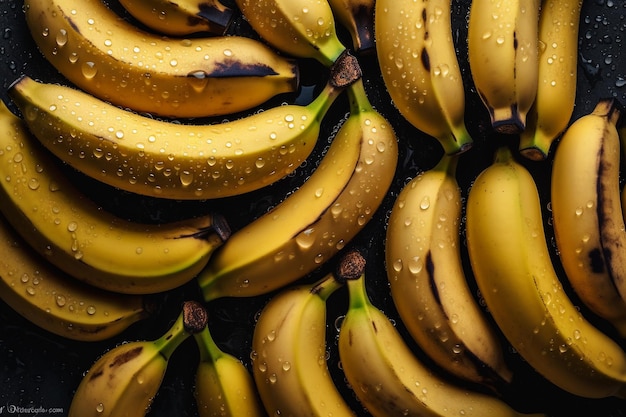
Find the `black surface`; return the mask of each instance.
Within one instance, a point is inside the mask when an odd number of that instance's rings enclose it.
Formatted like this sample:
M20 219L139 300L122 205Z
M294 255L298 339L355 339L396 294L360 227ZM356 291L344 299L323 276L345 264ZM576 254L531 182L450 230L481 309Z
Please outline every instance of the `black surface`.
M133 326L114 339L96 343L73 342L47 333L24 320L0 301L0 415L11 414L11 405L23 408L21 415L51 416L66 415L75 389L84 373L102 352L124 341L156 338L164 332L177 315L182 301L186 299L200 299L194 282L166 294L156 315ZM204 202L174 202L140 197L111 189L68 170L93 198L106 208L128 218L146 221L164 221L212 210L222 211L235 231L279 202L288 192L299 186L312 171L335 129L347 112L346 101L340 98L324 124L319 144L310 159L291 176L268 188L240 197ZM391 191L376 216L353 243L367 252L369 291L373 302L393 318L398 319L389 293L384 270L383 241L385 222L394 199L403 185L419 172L434 166L441 154L439 144L407 124L394 109L382 83L374 55L359 57L370 100L395 128L400 142L400 163ZM581 21L578 96L574 119L590 111L599 97L613 96L626 104L626 57L623 52L626 33L626 2L619 0L585 0ZM505 398L520 410L545 412L555 417L600 416L625 416L626 402L612 399L590 400L575 397L562 392L540 378L512 352L508 351L507 356L518 377ZM35 47L25 25L21 1L0 0L0 75L2 80L1 99L7 100L6 89L11 82L23 74L49 82L66 82L42 57ZM504 139L489 132L487 115L473 89L466 62L466 25L469 1L453 1L455 39L467 88L468 128L475 141L474 148L462 158L459 168L459 181L465 195L476 175L491 162L493 144ZM209 305L211 331L222 348L248 362L254 317L272 294L265 296L239 300L217 300ZM192 340L187 340L173 356L160 392L156 398L150 416L197 416L192 393L197 350ZM329 302L329 366L338 385L348 401L365 416L346 384L339 368L334 321L345 312L345 292L339 291ZM303 65L305 87L300 96L286 95L270 102L268 106L305 99L323 80L324 69L313 62ZM549 186L549 161L539 163L522 161L537 177L544 200ZM243 19L238 15L229 32L254 36ZM312 282L329 268L328 264L313 274L303 278L302 282ZM607 331L612 331L589 315L590 319ZM110 2L117 11L122 11L116 2ZM342 31L341 38L351 45ZM552 231L547 221L547 234Z

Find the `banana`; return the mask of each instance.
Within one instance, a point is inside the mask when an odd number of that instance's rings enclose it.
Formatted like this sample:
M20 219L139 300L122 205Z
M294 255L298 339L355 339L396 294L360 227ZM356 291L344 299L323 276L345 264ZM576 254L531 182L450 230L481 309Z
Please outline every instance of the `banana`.
M328 369L326 358L326 302L331 295L341 288L346 280L353 278L351 274L358 265L354 265L349 251L347 256L343 258L337 272L328 274L313 284L304 284L287 288L273 296L261 312L255 325L251 353L253 374L260 396L268 415L286 417L315 416L331 416L335 417L356 416L343 399L332 379Z
M198 409L199 417L261 417L266 415L262 405L252 376L242 361L220 349L216 344L207 326L202 331L193 334L200 351L200 359L195 376L195 388L194 393Z
M348 280L349 300L348 310L341 323L338 342L341 365L347 380L355 394L369 413L375 417L406 416L410 417L437 416L445 417L464 416L488 417L523 416L504 402L494 397L454 385L421 362L409 348L398 331L387 316L378 308L372 304L366 292L364 271L358 279Z
M0 108L0 173L0 193L3 203L0 208L5 217L24 239L49 261L68 274L100 288L123 293L154 293L168 290L188 282L202 269L213 252L231 233L222 215L211 214L164 224L141 224L126 220L104 211L76 187L51 156L29 133L23 122L11 113L3 102Z
M147 412L162 382L170 358L178 346L190 336L206 326L207 316L203 307L198 303L191 301L184 303L182 312L168 331L156 340L150 341L135 341L121 344L104 353L90 368L81 381L74 394L69 411L69 417L143 417Z
M626 338L626 303L619 293L626 294L626 262L621 253L626 242L620 197L620 142L615 125L620 114L613 100L600 100L591 113L578 118L565 132L557 146L552 166L551 199L552 214L555 237L560 259L569 282L583 303L596 314L612 323L622 336Z
M304 184L271 210L234 233L225 245L216 253L197 279L206 301L222 297L240 297L264 294L286 285L313 271L343 248L370 220L380 205L388 190L395 173L398 157L397 139L392 127L380 113L373 109L365 94L363 83L360 79L348 88L350 100L350 115L341 126L331 145L314 172Z
M447 154L460 153L470 148L473 142L465 126L465 91L451 31L451 6L449 0L408 1L404 0L377 0L375 7L375 34L378 59L384 83L389 93L394 105L403 117L419 130L437 139Z
M375 0L328 0L336 21L343 25L348 31L352 39L354 50L359 53L365 53L374 50L375 46L374 37L374 18Z
M0 221L0 250L3 256L0 262L0 298L13 309L33 324L49 332L72 340L83 341L101 341L116 336L133 324L146 318L149 314L143 298L138 296L111 293L91 287L65 275L37 254L17 235L3 217Z
M284 58L260 42L246 37L226 36L205 38L173 39L142 31L130 23L121 19L100 0L82 0L79 7L71 0L24 0L26 20L31 33L42 54L60 73L78 87L102 99L119 106L166 117L200 117L229 114L253 108L280 94L296 91L298 84L298 68L293 60Z
M513 375L504 360L501 342L475 299L468 285L461 260L459 226L461 218L461 193L455 176L459 156L444 155L435 167L422 173L406 184L397 197L389 217L385 242L386 269L393 300L400 317L413 338L424 352L437 364L455 376L496 389L503 383L510 383Z
M523 359L549 382L572 394L587 398L626 397L626 352L611 338L588 322L568 297L555 271L546 241L539 196L534 179L528 170L514 159L509 147L500 147L492 163L479 174L469 192L466 211L466 236L471 267L487 308L504 335Z
M218 0L205 0L201 1L189 0L119 0L124 9L140 22L158 33L180 37L200 33L206 33L224 36L233 17L233 10L223 4Z
M25 76L11 86L9 94L20 109L29 128L48 149L71 166L89 176L117 188L138 194L168 199L197 200L227 197L257 190L281 179L296 169L311 153L317 141L322 119L342 89L330 84L308 106L294 105L277 106L261 112L227 122L206 125L182 124L150 118L112 106L80 90L54 84L39 83Z
M543 160L548 156L552 144L568 126L573 113L576 95L579 22L583 0L544 0L541 5L539 27L538 83L535 101L528 115L526 128L520 135L519 149L522 154L532 160Z
M471 75L476 89L490 115L492 127L498 132L508 134L520 133L526 126L526 116L536 98L538 83L538 27L540 0L473 0L471 3L468 24L468 59Z
M313 58L327 66L331 66L346 49L337 36L333 12L327 0L270 0L266 1L248 0L235 0L244 17L261 37L272 46L282 52L298 58Z

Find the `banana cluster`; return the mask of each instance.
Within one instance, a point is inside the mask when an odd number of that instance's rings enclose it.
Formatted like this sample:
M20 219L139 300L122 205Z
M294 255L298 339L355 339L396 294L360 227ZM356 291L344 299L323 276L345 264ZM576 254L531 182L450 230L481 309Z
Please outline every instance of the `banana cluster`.
M104 0L24 0L24 22L41 54L65 81L59 83L22 73L6 89L10 102L0 104L0 245L6 254L0 262L0 299L30 322L53 335L79 342L111 342L80 380L69 407L69 417L146 416L164 381L170 358L190 339L198 346L192 391L198 416L443 416L548 416L539 406L520 407L515 392L528 374L575 399L626 399L626 191L619 186L626 139L622 108L615 99L601 99L590 113L571 121L576 100L578 29L583 0L472 0L467 9L467 57L460 56L458 33L452 29L453 3L443 0L266 0L262 1L118 0L124 19ZM96 202L76 179L82 178L112 192L175 207L197 203L198 213L150 222L122 216ZM258 298L265 300L253 320L244 356L212 335L207 307ZM174 294L188 296L166 331L152 340L126 341L136 322L155 318L155 304ZM394 124L398 119L436 142L438 161L405 177L412 141ZM236 215L216 209L262 193L273 195L271 205L243 223ZM462 189L459 167L474 164L483 141L495 138L493 159ZM362 61L375 60L394 118L377 106ZM467 116L470 93L485 107L487 126L482 132ZM321 82L309 89L303 84L308 65L319 69ZM530 161L550 161L548 177L537 178ZM381 253L380 272L366 262ZM547 196L540 196L539 183L551 185ZM246 24L254 36L236 34Z

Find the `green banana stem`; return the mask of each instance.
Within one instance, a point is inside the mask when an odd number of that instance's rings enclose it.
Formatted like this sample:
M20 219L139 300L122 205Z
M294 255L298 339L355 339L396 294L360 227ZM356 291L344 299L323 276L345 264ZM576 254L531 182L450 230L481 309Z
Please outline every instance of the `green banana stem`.
M347 283L349 294L349 301L348 310L357 310L366 309L371 306L371 302L367 294L365 284L365 275L363 274L357 279L349 280Z
M177 347L191 335L202 331L207 325L208 318L207 313L203 306L199 303L194 301L184 302L182 310L177 319L167 332L156 340L152 342L163 357L168 360Z
M461 154L443 154L439 162L433 168L433 170L444 172L446 172L448 176L452 177L456 177L456 170L458 165L459 155Z
M362 79L358 79L348 87L348 92L350 104L350 110L352 114L370 112L374 111L373 107L366 93Z
M193 335L197 343L199 349L200 357L200 361L203 362L214 363L221 357L226 354L217 346L209 330L208 325L200 332Z
M318 96L310 103L306 106L316 115L316 121L320 123L324 117L328 110L343 90L343 88L339 88L329 82L325 86Z
M316 295L324 301L326 301L333 293L344 285L342 281L337 279L333 273L329 273L322 278L313 285L310 290L311 293Z

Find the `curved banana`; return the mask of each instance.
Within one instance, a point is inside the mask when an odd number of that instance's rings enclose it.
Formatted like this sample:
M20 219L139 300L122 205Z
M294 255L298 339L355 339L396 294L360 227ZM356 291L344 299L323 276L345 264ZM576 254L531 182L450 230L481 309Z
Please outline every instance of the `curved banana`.
M528 364L549 381L564 390L578 396L589 398L617 397L626 398L626 353L616 342L587 321L568 297L554 269L546 242L539 197L534 178L522 165L515 161L510 149L503 147L497 151L494 162L479 174L470 190L467 202L466 236L472 270L487 307L499 327L512 346Z
M539 56L538 83L535 101L528 114L526 128L520 135L519 149L522 154L532 160L543 160L548 156L552 144L568 126L574 109L576 95L579 22L583 0L544 0L541 5L539 25Z
M241 360L221 350L214 341L208 328L208 327L193 335L200 350L200 359L195 376L195 388L194 393L198 409L199 417L261 417L265 415L265 411L259 398L253 378L248 370Z
M267 293L292 282L313 271L343 248L370 220L380 205L390 186L395 173L398 157L397 139L393 129L382 115L373 109L365 94L363 83L360 79L349 87L351 113L339 130L327 152L314 172L303 185L270 211L234 233L197 278L206 301L227 296L249 296Z
M258 317L254 330L251 353L253 374L260 396L268 415L288 417L311 416L355 417L356 415L345 402L334 383L327 366L326 355L326 300L341 287L347 279L340 273L330 273L312 285L307 284L286 288L270 299ZM347 269L351 270L354 266L348 265Z
M422 363L409 348L398 331L386 315L371 303L365 288L365 273L357 279L347 281L349 292L349 308L341 324L339 335L339 352L342 368L347 379L355 394L369 413L376 417L402 416L415 417L431 416L452 417L460 416L491 417L518 417L522 415L497 398L454 385Z
M61 170L57 163L29 133L23 123L2 104L0 108L0 148L4 149L0 156L0 195L3 202L0 206L2 213L23 238L49 261L68 274L100 288L123 293L156 293L177 287L189 281L202 269L215 249L228 238L230 231L222 216L212 214L170 223L149 225L128 221L101 210L98 205L83 194Z
M471 148L472 139L467 131L464 120L465 110L465 92L462 78L452 37L450 0L411 1L403 0L377 0L375 7L375 33L378 59L384 83L396 107L403 117L419 130L437 139L447 154L459 153Z
M349 32L353 42L353 47L356 52L361 53L365 53L374 50L375 46L374 35L374 18L375 0L328 0L336 21L343 25Z
M266 1L248 0L235 0L237 5L254 30L267 42L275 48L294 57L315 59L327 66L331 66L346 49L337 36L333 12L327 0L270 0Z
M81 381L74 394L69 411L69 417L143 417L147 412L160 386L166 371L169 359L179 345L191 335L201 330L206 324L207 316L201 305L194 302L186 302L180 315L168 331L155 341L137 341L120 344L103 354L90 368Z
M24 76L10 87L9 94L20 109L30 130L49 150L74 168L93 178L110 185L133 193L168 199L193 200L210 199L238 195L264 187L281 179L296 169L311 153L317 141L322 120L341 90L330 84L308 106L292 105L279 106L228 122L204 125L182 124L154 119L112 106L82 91L54 84L39 83Z
M620 198L620 141L615 126L620 114L613 100L601 100L592 112L579 118L565 131L556 148L552 168L551 195L552 216L556 243L560 259L569 282L581 300L595 313L613 324L622 337L626 337L626 302L619 293L626 294L626 262L621 254L626 243L625 227Z
M65 338L81 341L101 341L115 336L149 315L142 297L107 292L82 283L75 279L65 275L37 254L17 235L4 218L0 218L0 252L4 255L0 259L0 299L25 318L40 328Z
M461 218L461 193L455 176L458 157L445 155L435 167L422 173L406 184L399 194L392 208L387 226L385 247L386 267L392 298L402 321L417 344L437 364L455 376L496 389L503 383L509 383L513 375L504 360L502 345L469 288L462 264L459 242L459 226Z
M172 39L145 32L119 17L100 0L82 0L79 8L73 0L25 0L26 19L31 33L41 52L56 69L78 87L102 99L133 110L168 117L198 117L229 114L252 108L279 94L296 91L298 82L298 70L295 62L280 56L260 42L249 38L232 36L184 39Z
M515 0L509 1L473 0L471 4L468 25L468 57L471 74L476 89L490 115L493 128L498 132L511 134L523 131L526 126L526 116L536 97L538 82L538 27L540 0Z
M233 17L233 10L216 0L118 0L124 9L140 22L158 33L180 37L203 32L218 35L224 35Z

